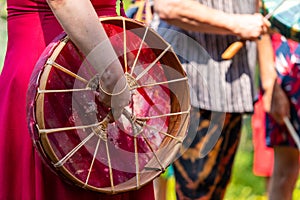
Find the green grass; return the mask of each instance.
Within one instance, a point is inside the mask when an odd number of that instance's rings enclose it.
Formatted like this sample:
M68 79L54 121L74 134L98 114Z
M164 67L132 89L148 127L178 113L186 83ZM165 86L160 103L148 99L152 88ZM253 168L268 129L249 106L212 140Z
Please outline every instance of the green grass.
M232 174L232 178L225 195L225 200L267 200L267 197L265 195L265 181L263 177L257 177L252 173L253 159L252 133L251 128L251 118L247 116L244 120L242 135L238 151L235 160ZM300 200L300 179L298 179L293 195L293 200Z
M252 172L253 156L252 136L251 127L251 119L248 115L244 119L244 121L241 139L237 154L236 155L232 173L232 178L225 195L225 200L253 200L264 199L265 189L265 185L264 178L255 176Z
M253 153L252 137L251 126L251 118L247 115L244 120L241 139L240 143L235 159L232 173L232 177L227 189L224 200L266 200L265 191L265 185L264 178L256 176L252 173ZM174 191L175 183L173 177L169 182L168 189L167 200L175 200L175 195ZM299 186L300 188L300 181Z

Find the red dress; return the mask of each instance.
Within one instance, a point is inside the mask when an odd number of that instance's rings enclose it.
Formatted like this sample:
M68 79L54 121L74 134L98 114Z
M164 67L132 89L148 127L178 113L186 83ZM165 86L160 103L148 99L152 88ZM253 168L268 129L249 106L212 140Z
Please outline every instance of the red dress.
M117 195L108 195L91 192L82 189L78 187L72 186L64 182L44 165L34 148L28 131L26 117L26 97L27 87L34 65L45 48L56 36L62 32L61 27L52 13L45 0L7 0L8 16L8 41L7 52L2 73L0 77L0 148L0 199L24 200L43 199L66 199L79 200L88 199L154 199L153 186L149 184L137 191L129 192ZM115 4L115 0L94 0L92 2L99 16L102 15L116 15Z

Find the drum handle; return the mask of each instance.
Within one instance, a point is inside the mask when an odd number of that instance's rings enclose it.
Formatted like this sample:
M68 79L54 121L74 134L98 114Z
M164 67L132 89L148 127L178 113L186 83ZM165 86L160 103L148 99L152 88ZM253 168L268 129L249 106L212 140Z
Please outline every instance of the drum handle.
M233 43L228 47L227 48L221 55L222 59L227 60L232 59L232 58L245 44L246 40L240 40ZM267 21L269 19L286 0L282 0L282 1L274 8L275 9L264 17Z
M237 41L233 43L228 47L227 48L222 54L222 56L221 54L222 59L227 60L232 59L233 56L244 46L246 41L244 40L240 40L238 41Z

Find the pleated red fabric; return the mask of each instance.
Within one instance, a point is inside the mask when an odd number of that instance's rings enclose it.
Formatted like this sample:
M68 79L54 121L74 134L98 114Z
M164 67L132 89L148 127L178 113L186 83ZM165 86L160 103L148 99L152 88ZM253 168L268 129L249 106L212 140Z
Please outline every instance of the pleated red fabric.
M87 191L78 187L65 183L44 164L34 148L28 131L26 117L26 96L28 83L33 69L38 59L45 48L54 38L62 32L61 27L52 13L45 0L7 0L8 16L8 41L7 52L2 73L0 77L0 164L0 200L40 200L47 199L52 200L61 199L65 200L70 199L74 200L78 199L82 200L87 199L91 200L96 199L111 199L115 200L120 199L134 199L149 200L154 199L154 195L152 183L145 186L139 190L115 195L108 195ZM99 16L107 15L116 16L116 4L115 0L91 0Z

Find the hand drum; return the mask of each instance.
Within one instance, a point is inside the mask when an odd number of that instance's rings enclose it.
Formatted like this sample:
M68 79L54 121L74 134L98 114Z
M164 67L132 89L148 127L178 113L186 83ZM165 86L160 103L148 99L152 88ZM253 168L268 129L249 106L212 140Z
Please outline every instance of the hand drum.
M96 96L97 82L92 82L97 76L97 70L89 64L88 60L71 41L65 33L61 34L47 47L37 63L31 78L27 95L28 122L30 132L35 146L43 159L50 167L56 173L68 182L93 191L112 194L137 189L160 175L176 156L186 135L190 110L189 89L186 75L179 61L169 44L149 28L134 20L122 17L108 17L99 19L107 33L110 42L119 60L123 66L124 74L130 89L131 101L125 108L121 117L113 122L108 121L107 117L111 112L111 108L103 105Z

